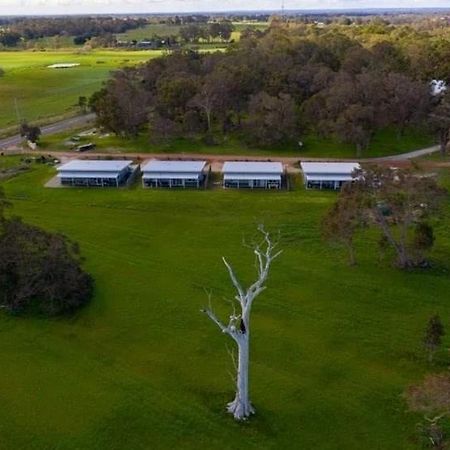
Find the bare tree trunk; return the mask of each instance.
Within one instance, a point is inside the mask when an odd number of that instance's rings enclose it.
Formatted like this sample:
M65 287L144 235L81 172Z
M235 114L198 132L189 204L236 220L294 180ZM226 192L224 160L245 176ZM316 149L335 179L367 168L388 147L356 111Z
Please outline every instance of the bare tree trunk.
M209 109L207 108L205 108L205 110L207 121L208 133L211 133L211 113Z
M351 244L348 244L349 260L349 265L351 266L355 266L356 264L356 259L355 252L353 244L349 243Z
M447 131L443 132L441 132L440 139L440 153L442 157L446 156L447 151L447 147L449 135L449 132Z
M381 212L377 211L375 213L377 218L378 218L377 222L380 226L381 229L387 240L393 247L396 252L397 256L397 263L399 267L404 269L412 267L412 261L408 254L405 242L399 242L395 239L390 230L389 225L386 221Z
M234 400L227 405L227 411L234 416L235 420L243 420L255 413L255 411L249 399L249 334L245 332L237 342L238 348L238 362L236 382L236 394Z

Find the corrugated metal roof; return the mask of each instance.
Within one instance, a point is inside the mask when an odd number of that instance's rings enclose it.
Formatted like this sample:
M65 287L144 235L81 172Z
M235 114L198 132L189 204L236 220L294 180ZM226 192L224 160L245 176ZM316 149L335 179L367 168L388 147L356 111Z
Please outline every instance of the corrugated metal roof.
M56 177L63 178L115 178L119 177L120 171L108 172L104 171L102 172L80 171L64 171L58 173Z
M301 166L302 170L305 174L340 174L349 175L355 170L360 168L359 163L355 162L301 162Z
M119 172L132 164L132 161L122 160L73 160L57 168L58 172L67 172L65 171L74 172Z
M180 173L170 172L145 172L142 177L144 180L149 179L195 179L197 180L201 175L201 173L197 172L193 173L187 172Z
M157 172L158 173L191 173L193 172L198 173L202 172L203 169L206 164L206 161L171 161L151 160L145 164L142 168L142 172L147 173Z
M244 173L251 174L256 173L263 174L283 174L283 167L281 162L262 162L232 161L228 161L224 163L222 170L223 173L237 173L244 174Z

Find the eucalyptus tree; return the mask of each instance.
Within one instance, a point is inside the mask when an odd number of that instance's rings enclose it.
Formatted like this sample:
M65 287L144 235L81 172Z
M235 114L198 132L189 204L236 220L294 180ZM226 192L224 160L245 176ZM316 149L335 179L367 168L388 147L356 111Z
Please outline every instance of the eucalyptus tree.
M262 242L253 245L253 251L256 260L257 278L249 287L245 288L239 280L233 268L224 256L222 260L228 271L230 279L236 291L235 300L238 306L239 312L234 308L227 325L221 321L213 311L211 305L202 311L216 324L223 333L228 335L235 343L238 349L238 360L236 366L236 390L235 397L227 406L227 410L238 421L246 419L256 412L249 398L249 354L251 309L254 301L266 288L265 284L267 280L272 262L282 253L277 248L277 243L273 241L270 234L261 224L258 229L262 236Z

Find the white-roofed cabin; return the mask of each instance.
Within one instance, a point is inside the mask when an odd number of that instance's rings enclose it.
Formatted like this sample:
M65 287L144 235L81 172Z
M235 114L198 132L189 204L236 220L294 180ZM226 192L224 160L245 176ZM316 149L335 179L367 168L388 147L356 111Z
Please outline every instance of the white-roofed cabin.
M308 189L323 189L340 190L344 183L352 181L354 171L360 169L360 165L355 162L301 162L301 166L303 175L305 187Z
M223 166L223 186L226 188L245 188L280 189L282 185L283 165L279 162L258 162L226 161Z
M132 161L120 160L73 160L56 168L58 172L58 177L62 186L109 187L118 187L125 184L132 172Z
M151 160L142 167L143 178L143 187L167 187L172 188L176 187L185 188L199 188L204 183L205 179L204 169L206 165L206 161L171 161Z

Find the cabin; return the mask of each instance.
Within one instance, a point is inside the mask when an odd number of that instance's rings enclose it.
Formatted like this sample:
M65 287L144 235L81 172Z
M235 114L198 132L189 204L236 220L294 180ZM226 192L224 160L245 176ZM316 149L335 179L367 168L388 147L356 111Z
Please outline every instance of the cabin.
M256 188L265 189L280 189L282 186L283 166L281 162L259 162L237 161L228 161L224 163L222 170L223 176L223 188L248 188L252 189Z
M126 183L128 179L133 172L132 161L124 160L74 160L62 165L57 168L60 184L64 186L91 187L118 187Z
M352 180L354 171L360 169L360 165L355 162L301 162L301 167L303 174L304 184L307 189L319 189L340 190L343 184Z
M204 171L206 165L206 161L173 161L151 160L142 167L142 175L143 187L150 188L158 187L179 188L200 188L205 182L206 177Z

